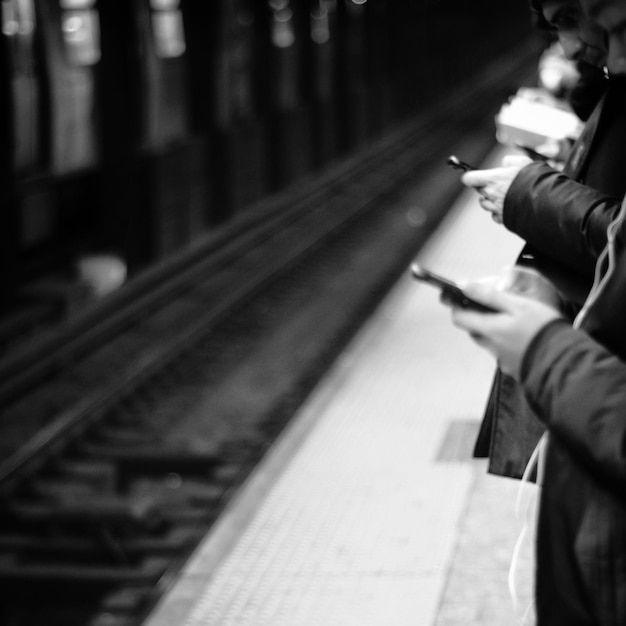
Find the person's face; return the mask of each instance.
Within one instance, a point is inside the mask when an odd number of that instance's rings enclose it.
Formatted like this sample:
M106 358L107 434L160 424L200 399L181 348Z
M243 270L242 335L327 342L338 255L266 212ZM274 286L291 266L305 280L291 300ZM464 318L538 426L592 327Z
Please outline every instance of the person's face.
M542 11L545 19L556 31L566 58L573 60L581 60L593 65L601 67L606 61L605 33L596 23L590 20L581 10L577 0L545 0L542 4Z
M581 0L581 4L588 17L599 25L606 32L608 39L608 45L607 66L611 74L616 75L626 76L626 2L622 0Z

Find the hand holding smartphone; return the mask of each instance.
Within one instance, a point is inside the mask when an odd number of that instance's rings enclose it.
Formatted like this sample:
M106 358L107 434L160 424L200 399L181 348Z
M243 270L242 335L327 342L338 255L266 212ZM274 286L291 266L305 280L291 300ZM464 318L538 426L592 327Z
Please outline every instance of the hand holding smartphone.
M412 275L416 279L430 284L440 289L443 296L454 304L464 308L468 308L485 313L497 313L498 310L478 302L470 297L464 292L462 287L453 281L443 277L423 268L417 264L413 264L411 268Z

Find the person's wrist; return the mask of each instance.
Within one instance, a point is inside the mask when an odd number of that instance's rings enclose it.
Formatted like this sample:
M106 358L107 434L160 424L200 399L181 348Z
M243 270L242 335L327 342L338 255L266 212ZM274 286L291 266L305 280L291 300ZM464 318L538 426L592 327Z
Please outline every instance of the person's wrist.
M570 328L570 323L557 312L555 311L554 317L546 319L531 337L522 353L522 357L520 363L519 380L523 381L527 378L540 349L548 339L552 335L560 332L561 328Z

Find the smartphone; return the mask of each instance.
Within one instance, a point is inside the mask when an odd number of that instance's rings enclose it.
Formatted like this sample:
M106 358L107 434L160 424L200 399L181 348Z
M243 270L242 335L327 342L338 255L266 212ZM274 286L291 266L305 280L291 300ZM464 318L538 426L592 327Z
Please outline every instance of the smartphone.
M482 312L496 313L498 310L478 302L467 296L460 285L452 281L423 268L416 264L412 264L411 271L414 278L428 283L439 288L445 297L455 304L464 308L470 308Z
M532 148L521 143L515 141L514 146L522 151L529 157L535 161L547 161L548 157L538 152Z
M454 155L448 156L447 163L448 165L455 169L461 170L465 172L476 169L475 167L459 159Z

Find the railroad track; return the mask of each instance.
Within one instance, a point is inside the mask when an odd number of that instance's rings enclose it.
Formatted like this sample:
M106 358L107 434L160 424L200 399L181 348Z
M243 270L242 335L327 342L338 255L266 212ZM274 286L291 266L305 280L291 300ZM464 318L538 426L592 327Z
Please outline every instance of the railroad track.
M162 592L321 375L425 241L460 189L455 174L445 170L444 159L452 149L470 160L481 160L491 147L492 124L475 94L484 92L495 105L519 85L527 64L521 58L514 72L509 64L491 69L485 83L454 94L437 111L397 130L358 156L335 166L324 175L255 208L230 229L165 267L159 268L75 321L0 361L0 511L0 579L7 598L0 603L0 620L5 625L126 626L137 623ZM404 186L419 177L418 201L400 201Z

